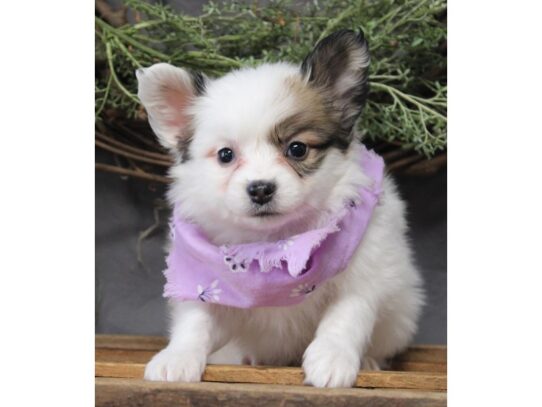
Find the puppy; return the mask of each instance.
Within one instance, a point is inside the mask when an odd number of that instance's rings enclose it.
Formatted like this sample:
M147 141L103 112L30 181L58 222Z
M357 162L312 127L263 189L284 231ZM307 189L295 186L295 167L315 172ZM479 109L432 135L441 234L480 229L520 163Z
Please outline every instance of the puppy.
M370 58L368 46L362 32L341 30L320 41L299 67L285 62L235 70L217 80L162 63L137 71L140 99L147 111L150 123L160 141L177 160L169 172L174 181L167 195L177 213L199 228L212 244L223 247L247 243L280 241L322 226L365 186L371 182L360 163L360 155L364 149L355 127L367 96ZM327 280L299 303L285 306L239 307L220 304L218 281L213 282L210 296L198 285L199 298L187 301L171 298L171 335L169 345L149 362L145 371L145 379L190 382L200 381L206 363L276 365L302 364L306 383L319 387L348 387L354 385L359 369L378 369L387 359L405 348L413 338L424 297L420 275L413 262L406 234L405 209L392 180L385 174L378 199L363 237L343 270Z

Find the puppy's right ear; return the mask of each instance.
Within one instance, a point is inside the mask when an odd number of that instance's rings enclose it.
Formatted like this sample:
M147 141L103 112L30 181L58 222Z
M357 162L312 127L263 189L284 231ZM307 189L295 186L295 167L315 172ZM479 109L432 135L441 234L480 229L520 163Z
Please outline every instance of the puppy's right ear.
M183 69L164 63L159 63L147 68L141 68L136 71L138 82L138 96L147 112L150 125L157 136L162 145L171 150L178 151L179 146L188 144L191 136L189 130L190 115L188 111L190 106L198 95L204 92L205 86L205 77L200 74L194 75Z

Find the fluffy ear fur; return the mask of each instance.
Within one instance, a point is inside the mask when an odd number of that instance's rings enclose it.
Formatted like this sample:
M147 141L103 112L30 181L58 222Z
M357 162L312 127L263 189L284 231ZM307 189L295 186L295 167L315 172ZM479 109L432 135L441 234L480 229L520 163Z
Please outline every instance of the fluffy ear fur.
M316 45L314 49L304 60L301 67L301 73L309 84L322 91L326 97L331 107L335 110L344 132L350 136L352 128L361 111L366 99L368 91L368 68L370 64L370 55L367 42L361 29L358 33L351 30L340 30L325 38Z
M150 124L162 145L169 149L183 153L183 146L188 145L191 135L189 129L190 116L187 111L193 100L205 90L205 77L200 74L193 75L186 70L164 63L159 63L147 68L137 69L136 74L138 81L138 95L147 112Z

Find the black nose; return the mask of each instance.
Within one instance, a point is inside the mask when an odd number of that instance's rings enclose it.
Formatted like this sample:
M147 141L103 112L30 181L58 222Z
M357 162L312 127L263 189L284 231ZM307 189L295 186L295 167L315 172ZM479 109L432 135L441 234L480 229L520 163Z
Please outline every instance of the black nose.
M247 192L253 202L262 205L271 201L273 195L276 190L276 184L272 182L258 180L250 183L247 187Z

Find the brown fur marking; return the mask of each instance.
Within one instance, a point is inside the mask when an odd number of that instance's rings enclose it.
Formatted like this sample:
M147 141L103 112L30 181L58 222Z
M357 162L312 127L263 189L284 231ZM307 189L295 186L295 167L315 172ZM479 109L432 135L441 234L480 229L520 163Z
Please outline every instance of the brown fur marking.
M333 108L326 103L326 99L322 92L306 85L300 77L292 77L287 79L286 84L290 93L296 98L298 110L285 119L275 125L269 136L271 141L281 152L288 163L300 177L308 175L317 170L325 157L327 149L331 147L336 147L344 151L350 144L341 138L341 127ZM302 160L297 160L287 157L286 154L289 144L294 141L298 141L307 145L309 149L307 157Z

